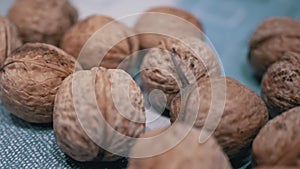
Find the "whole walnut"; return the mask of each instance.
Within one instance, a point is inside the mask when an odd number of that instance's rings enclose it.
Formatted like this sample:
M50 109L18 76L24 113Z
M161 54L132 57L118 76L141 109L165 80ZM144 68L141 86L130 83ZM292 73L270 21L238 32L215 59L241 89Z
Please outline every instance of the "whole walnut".
M236 159L245 155L253 140L260 129L268 120L268 111L262 99L253 91L247 87L241 84L232 78L228 77L217 77L213 78L205 78L198 81L197 86L191 93L200 93L198 94L192 94L186 101L188 104L181 105L181 97L179 93L172 101L170 110L171 122L174 123L177 119L182 121L182 116L186 119L190 119L189 117L193 115L192 112L194 112L198 115L195 118L194 127L199 128L203 128L213 133L216 139L230 159ZM222 91L222 85L226 86ZM208 116L214 117L208 120ZM215 128L212 127L216 124Z
M197 169L201 168L210 169L231 169L231 167L227 157L222 150L213 137L211 137L206 141L204 143L200 143L199 140L200 131L192 127L188 132L185 125L181 124L177 124L165 129L159 129L146 134L142 137L145 138L150 139L149 141L143 140L145 139L138 140L132 150L131 155L135 157L130 159L128 169L181 169L185 168L190 169ZM142 158L136 156L143 155L145 151L147 156ZM168 148L170 145L174 145L174 147ZM153 156L149 156L152 152ZM182 136L186 136L182 139L181 138ZM150 140L153 139L154 141Z
M40 0L16 0L9 10L8 15L9 20L16 24L23 42L39 42L51 44L58 45L63 35L71 26L77 22L78 14L76 9L70 4L68 0L46 0L48 1Z
M1 83L0 88L1 92L0 95L2 103L11 113L26 121L34 123L47 123L52 121L53 108L55 96L58 89L64 79L73 72L75 63L74 58L63 51L51 45L39 43L28 43L13 51L11 55L6 60L1 70Z
M262 76L270 65L277 61L282 57L285 52L289 51L296 52L300 52L300 40L299 36L300 32L300 21L293 19L285 17L273 17L264 21L257 27L249 42L249 46L250 46L248 58L250 63L254 69L259 78Z
M160 45L156 48L152 48L145 56L141 66L141 78L143 86L146 92L149 93L154 89L162 90L167 97L167 102L166 107L169 108L169 104L173 97L180 91L180 87L182 87L182 84L177 73L176 68L172 60L172 55L175 55L175 58L179 64L178 67L180 67L189 82L192 83L202 78L207 77L213 77L221 75L221 69L219 65L218 59L213 50L206 43L199 39L189 37L191 38L183 38L179 40L169 39L163 40Z
M0 67L4 65L3 64L6 58L10 55L11 51L12 51L22 45L22 43L18 36L18 32L14 24L13 24L9 21L1 16L0 17Z
M99 67L88 70L84 70L76 72L64 80L57 93L55 101L53 126L55 135L58 145L62 151L74 159L80 161L113 161L119 159L120 155L127 156L130 148L134 142L134 139L144 132L145 124L145 112L143 98L142 94L138 86L128 74L122 70L116 69L107 70ZM130 138L123 138L126 136Z
M253 143L253 161L257 166L263 165L278 166L276 165L293 166L300 166L300 128L299 130L300 122L300 107L296 107L291 109L276 117L267 123L261 130L255 139Z
M261 89L262 93L262 97L270 111L271 117L273 117L287 110L300 105L300 54L290 52L286 52L280 61L278 61L271 66L269 68L263 77L262 82Z
M62 40L60 45L62 49L74 56L80 63L84 68L91 68L99 65L106 68L116 68L124 59L138 50L139 43L137 37L133 36L134 34L133 30L132 30L124 24L109 17L101 15L92 15L81 21L69 30L67 31ZM81 50L83 50L81 54L80 58L78 58ZM103 57L103 59L100 65L100 61Z
M175 37L180 37L184 36L197 37L202 38L203 27L200 21L192 14L187 11L178 8L172 7L163 6L159 6L150 9L145 12L138 20L135 26L135 30L139 33L140 46L143 48L150 48L158 46L161 40L168 39L168 36Z

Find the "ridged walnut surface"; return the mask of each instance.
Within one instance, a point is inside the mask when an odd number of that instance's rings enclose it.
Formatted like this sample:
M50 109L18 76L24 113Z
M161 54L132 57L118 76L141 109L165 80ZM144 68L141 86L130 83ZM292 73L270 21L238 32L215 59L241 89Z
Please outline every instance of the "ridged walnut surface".
M127 154L134 141L128 139L123 139L108 129L109 126L119 133L126 136L135 138L144 132L145 116L144 104L142 94L139 88L127 73L121 70L116 69L106 70L103 68L95 68L90 71L79 71L68 77L61 86L56 96L54 112L54 130L57 142L62 151L74 159L80 161L114 161L120 157L109 152L99 146L99 144L108 146L119 152ZM102 115L105 121L96 117ZM126 89L125 81L130 82ZM91 84L95 84L95 87L90 87ZM114 92L114 101L111 99ZM130 109L129 105L133 106L134 109ZM100 112L98 111L97 106L99 107ZM125 99L127 95L129 98ZM96 100L93 100L94 96Z
M0 16L0 66L3 66L3 64L6 58L10 55L13 50L22 45L21 41L18 35L18 32L14 24L11 23L11 22L4 18Z
M271 65L263 77L262 84L262 97L269 109L271 116L273 117L287 110L300 105L300 54L288 52L284 54L283 59Z
M64 36L60 45L64 50L72 55L77 58L86 43L93 35L92 42L85 46L85 50L90 54L90 53L98 55L103 51L109 52L102 55L105 56L100 65L107 68L115 68L128 56L132 54L138 50L139 46L138 38L134 36L131 36L135 33L131 29L124 24L109 17L101 15L92 15L83 20L78 23L67 32ZM82 58L79 60L83 68L88 68L91 65L81 62ZM100 59L96 60L90 60L96 66L100 63ZM96 59L99 57L97 56L91 59Z
M258 76L262 76L270 65L278 60L282 57L284 52L290 51L295 52L300 52L300 21L293 19L285 17L274 17L266 20L261 23L256 29L250 40L249 45L250 45L249 58L250 63Z
M205 77L213 77L221 75L221 71L220 67L218 63L218 59L213 50L206 43L201 40L194 38L184 38L180 40L175 40L169 39L162 41L160 46L156 48L151 49L145 56L143 62L141 66L141 79L146 91L150 92L153 89L159 89L163 91L167 96L169 103L175 95L180 91L179 87L182 87L181 81L180 81L176 71L175 66L171 59L171 53L173 48L175 49L177 54L175 57L178 63L180 63L180 67L190 83ZM170 106L168 102L167 107Z
M41 42L56 45L58 45L63 35L71 26L77 22L78 15L76 9L70 4L68 0L46 0L48 1L40 0L15 0L17 1L13 4L8 13L8 19L15 23L20 32L20 35L24 43L25 42Z
M300 122L300 107L296 107L285 112L279 116L278 116L266 124L261 130L255 139L253 143L253 154L254 162L258 165L274 165L276 164L294 150L296 150L299 152L295 152L299 156L288 157L291 163L292 166L294 163L298 163L298 169L300 165L300 158L299 154L300 154L299 148L300 136L300 128L299 130ZM293 144L298 143L298 148Z
M197 111L197 105L199 105L198 115L194 126L198 128L206 127L204 124L210 109L218 109L218 107L213 107L221 105L211 105L212 101L212 82L217 86L214 90L214 92L223 92L217 83L222 83L226 81L226 93L225 107L221 116L221 120L213 134L227 155L231 158L235 157L242 150L249 147L251 143L260 129L268 120L268 111L262 99L253 91L230 77L221 77L219 78L208 78L198 81L199 99L197 95L192 95L187 101L193 104L188 104L187 108L182 116L188 117L192 115L188 114L193 111ZM180 109L182 108L180 95L177 95L171 103L171 122L174 122L179 116ZM215 99L224 99L221 95ZM201 103L196 103L195 101L199 101ZM210 112L214 114L214 111Z
M160 41L168 38L163 35L172 35L178 38L179 37L186 36L197 37L201 38L203 36L200 31L203 31L203 27L200 21L192 14L187 11L173 7L159 6L160 7L155 7L148 10L145 12L152 12L150 13L146 13L142 15L138 20L135 26L135 30L139 33L140 46L143 48L150 48L158 46ZM162 35L147 33L144 32L156 32Z
M210 137L207 141L203 143L199 143L200 130L192 128L187 134L187 136L182 140L174 147L167 151L164 151L160 154L156 156L144 158L134 158L130 159L129 165L128 169L181 169L185 168L190 169L197 169L201 168L210 169L231 169L228 159L222 150L213 137ZM158 135L159 139L158 142L137 142L133 149L132 153L133 155L141 151L145 151L149 152L162 150L171 144L173 144L182 136L180 135L185 135L185 125L179 124L171 127L173 127L169 133L163 133L167 130L163 129L159 129L147 134L142 137L145 138L151 138Z
M4 106L13 114L28 122L39 123L46 123L52 121L53 107L55 96L58 89L64 79L73 72L75 62L74 58L54 46L40 43L28 43L14 51L6 60L4 64L5 65L1 73L1 100Z

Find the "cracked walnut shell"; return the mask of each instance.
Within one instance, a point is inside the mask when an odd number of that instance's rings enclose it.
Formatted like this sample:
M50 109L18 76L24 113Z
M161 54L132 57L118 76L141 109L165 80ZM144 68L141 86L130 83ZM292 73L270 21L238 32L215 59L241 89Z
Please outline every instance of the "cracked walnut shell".
M26 121L34 123L47 123L52 121L53 108L55 96L58 89L64 79L74 71L75 59L61 50L51 45L39 43L28 43L13 51L11 55L6 60L1 70L1 83L0 87L1 91L0 97L3 105L13 114Z
M296 52L300 53L300 21L293 19L285 17L273 17L264 21L257 27L249 42L249 46L250 46L248 58L250 63L259 77L263 75L270 65L281 59L284 53L288 51Z
M142 137L149 139L149 141L141 139L137 141L131 153L134 156L139 156L136 154L147 152L147 154L153 153L153 155L148 157L140 158L130 158L129 165L128 169L181 169L185 168L192 169L197 169L201 168L206 169L231 169L230 162L229 164L228 158L224 153L221 148L213 137L211 137L203 143L200 143L199 140L200 130L193 128L192 127L189 131L185 130L186 126L182 124L177 124L165 129L159 129L146 134ZM171 148L167 148L171 145L175 145ZM180 137L185 136L184 139Z
M144 132L145 124L145 112L143 98L142 94L138 86L128 74L122 70L118 69L106 69L97 67L90 70L84 70L76 72L64 80L57 93L54 109L54 118L53 122L55 135L58 145L63 152L74 159L80 161L113 161L119 159L121 155L126 156L130 148L134 142L134 139ZM124 138L125 135L130 138Z
M77 22L78 14L76 9L70 4L68 0L50 0L46 1L42 0L16 0L9 10L8 15L9 20L13 22L17 27L19 29L20 35L24 43L29 42L39 42L46 43L54 45L58 45L63 35L71 26Z
M300 166L300 132L299 128L300 124L300 107L296 107L291 109L276 117L267 123L261 130L255 139L253 143L253 162L259 166L263 165L272 166L282 165L287 166Z
M300 54L289 52L284 54L281 60L275 63L271 66L269 68L263 77L262 82L261 89L262 93L262 97L266 104L269 110L271 117L273 117L287 110L300 105Z

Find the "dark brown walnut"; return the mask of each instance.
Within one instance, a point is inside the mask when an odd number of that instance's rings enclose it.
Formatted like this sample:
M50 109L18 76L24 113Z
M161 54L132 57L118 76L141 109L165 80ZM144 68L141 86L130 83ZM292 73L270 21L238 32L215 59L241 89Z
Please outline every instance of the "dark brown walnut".
M72 55L77 58L84 46L84 53L80 56L79 61L84 68L90 68L99 65L108 68L115 68L128 56L132 54L138 50L139 43L137 37L133 36L134 34L133 30L128 27L124 24L109 17L101 15L92 15L83 20L78 23L68 31L65 34L60 45L64 50ZM102 56L104 57L100 65L100 59ZM87 57L85 61L85 57ZM96 56L89 56L94 55Z
M179 64L178 67L180 67L187 79L191 83L195 82L195 81L205 77L215 77L221 75L221 69L218 63L217 57L212 49L203 41L196 38L183 38L179 40L168 39L161 41L161 45L156 48L150 49L148 53L145 56L143 62L141 66L141 76L142 82L146 92L150 93L154 89L158 89L163 91L166 95L168 100L167 107L169 107L169 103L176 94L180 91L180 87L182 87L182 84L177 73L175 68L177 67L172 60L172 54Z
M195 169L203 168L210 169L231 169L231 167L227 157L222 150L213 137L210 137L207 141L203 143L199 143L200 130L195 129L193 128L187 131L185 125L177 124L167 129L159 129L151 132L144 135L142 138L153 139L154 143L152 140L146 141L142 140L138 140L135 145L131 153L133 157L134 156L138 156L138 154L142 154L145 152L150 155L152 153L157 155L141 158L130 158L129 165L128 169L184 169L182 168ZM171 149L167 149L168 145L174 145ZM185 136L184 139L181 139L182 135ZM171 130L168 133L167 130Z
M37 0L16 0L15 2L9 10L8 15L9 20L16 24L23 42L39 42L51 44L58 45L63 35L71 26L77 22L78 15L76 9L70 4L68 0L51 0L47 1Z
M255 139L253 143L253 160L255 164L259 166L262 165L268 165L275 166L279 165L288 166L300 166L300 131L299 127L300 123L300 106L295 108L291 109L276 117L266 124L261 130Z
M201 31L203 31L203 27L200 21L192 14L187 11L178 8L163 6L159 6L150 9L146 11L146 13L141 16L138 20L135 26L135 30L139 33L140 46L145 49L155 47L158 45L161 40L166 39L170 36L177 37L187 36L203 38L202 37Z
M103 68L94 68L91 70L84 70L75 72L74 74L65 79L58 91L55 101L53 126L58 145L63 152L74 159L80 161L113 161L119 159L121 154L126 156L134 141L130 138L135 138L144 132L145 124L145 112L143 98L142 94L138 86L127 73L119 69L115 69L107 70ZM122 137L124 135L130 137L129 139ZM116 155L115 150L120 154ZM123 135L121 136L117 135L117 133Z
M262 82L261 91L262 89L262 97L266 104L272 117L273 117L287 110L300 105L300 54L289 52L284 54L281 60L275 63L271 66L269 68L263 77Z
M21 41L18 36L18 32L15 26L11 22L4 18L0 16L0 66L3 66L3 64L5 60L10 54L13 50L22 45Z
M181 98L179 94L172 100L170 112L171 120L173 124L177 119L182 120L180 116L184 116L186 120L191 116L193 111L198 112L194 126L198 128L204 128L212 132L227 155L232 159L238 158L239 153L250 147L253 140L260 129L268 120L268 111L262 99L252 90L229 77L221 77L217 78L208 78L202 79L197 82L198 86L192 93L198 92L199 94L192 94L186 102L189 102L182 113L180 113L183 106L181 106ZM210 115L214 117L208 124L205 123L211 108L212 111ZM217 123L218 117L220 121L215 131L210 123ZM212 92L217 92L218 95L212 101ZM222 89L223 82L226 87L224 91ZM213 114L220 110L222 114ZM218 105L212 105L212 103L218 103ZM222 109L222 105L224 105L224 110ZM199 110L197 107L198 104Z
M1 100L3 105L13 114L26 121L34 123L47 123L52 121L53 108L55 96L58 89L64 79L73 72L75 62L74 58L54 46L40 43L28 43L13 51L11 55L6 60L3 67L1 69L1 83L0 87L1 91Z
M259 77L263 75L269 66L281 58L285 52L289 51L296 52L300 52L300 21L293 19L285 17L272 17L262 22L256 29L251 38L249 42L250 49L249 50L249 54L248 58L250 63Z

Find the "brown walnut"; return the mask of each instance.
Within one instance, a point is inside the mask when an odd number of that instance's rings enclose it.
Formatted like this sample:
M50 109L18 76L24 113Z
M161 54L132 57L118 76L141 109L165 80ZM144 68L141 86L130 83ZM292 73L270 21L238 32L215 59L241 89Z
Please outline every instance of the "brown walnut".
M29 42L39 42L46 43L54 45L58 45L63 35L71 26L77 22L78 14L76 9L70 4L68 0L46 0L48 1L40 0L16 0L10 9L8 13L8 17L12 22L16 24L17 28L19 29L20 35L24 43Z
M26 121L34 123L47 123L52 121L53 108L55 96L58 89L64 79L73 72L75 63L74 58L63 51L51 45L39 43L28 43L13 51L11 55L6 60L1 70L1 83L0 87L1 91L0 97L3 104L11 113Z
M285 17L272 17L262 22L256 29L251 38L249 42L249 46L250 46L248 58L250 63L259 77L263 75L270 65L277 61L282 57L285 52L289 51L296 52L300 52L300 21L293 19Z
M103 68L94 68L91 70L85 70L79 71L66 78L59 89L55 100L54 113L54 130L57 142L62 151L74 159L80 161L114 161L121 157L110 151L117 151L125 156L133 144L133 140L121 137L116 133L133 138L137 137L144 132L145 124L145 112L142 94L138 86L127 73L119 69L115 69L107 70ZM108 149L105 148L112 148L112 150ZM98 118L102 116L104 118Z

